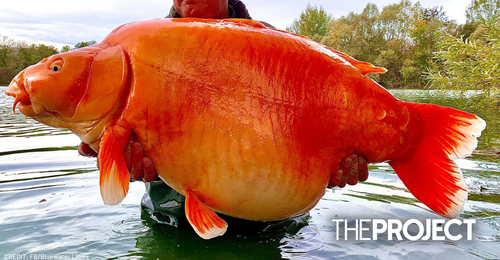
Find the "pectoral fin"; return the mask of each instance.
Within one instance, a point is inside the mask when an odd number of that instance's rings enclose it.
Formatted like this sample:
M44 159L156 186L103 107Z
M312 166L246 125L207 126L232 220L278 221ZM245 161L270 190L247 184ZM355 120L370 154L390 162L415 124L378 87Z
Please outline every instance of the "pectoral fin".
M127 168L123 154L124 149L125 149L131 132L119 126L107 127L100 142L99 156L100 172L100 185L101 195L105 204L108 205L118 205L125 197L129 188L130 175Z
M226 232L228 224L224 220L217 216L215 212L207 207L195 197L191 191L187 191L186 194L185 208L186 216L189 222L192 226L198 235L204 239L210 239L218 236L222 236Z

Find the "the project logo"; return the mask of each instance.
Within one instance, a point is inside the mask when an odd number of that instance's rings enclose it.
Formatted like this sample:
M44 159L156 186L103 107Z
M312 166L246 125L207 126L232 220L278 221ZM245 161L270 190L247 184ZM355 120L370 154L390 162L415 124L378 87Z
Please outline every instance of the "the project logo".
M455 241L463 239L472 240L472 233L473 225L477 221L474 219L465 219L461 220L457 219L448 220L442 219L428 219L424 221L416 219L411 219L404 221L397 219L357 219L353 220L341 219L333 219L336 230L336 240L376 240L380 239L393 240L408 240L412 241L419 240L439 241L448 240Z

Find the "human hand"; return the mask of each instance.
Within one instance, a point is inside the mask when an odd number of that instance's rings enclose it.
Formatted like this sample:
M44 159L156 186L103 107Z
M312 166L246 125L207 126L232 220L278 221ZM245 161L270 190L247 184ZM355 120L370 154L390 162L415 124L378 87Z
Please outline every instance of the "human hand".
M158 175L155 170L153 163L149 157L144 156L142 145L138 140L137 142L137 137L135 133L132 133L127 147L124 151L124 155L128 170L129 169L131 181L139 181L150 182L156 179Z
M129 143L125 150L123 154L130 174L131 181L135 181L140 180L146 182L150 182L156 179L158 176L154 168L154 165L149 157L145 157L143 152L142 145L138 140L137 142L137 137L134 132L130 137ZM82 142L78 147L78 151L80 155L88 157L97 157L98 153L96 152L85 143ZM99 160L97 160L97 165L99 168Z
M80 155L87 157L97 157L98 153L93 150L89 145L83 142L78 146L78 151Z
M328 186L329 188L338 187L342 188L346 186L346 184L353 185L357 184L358 181L363 182L367 180L368 176L368 164L365 158L357 155L358 154L351 154L351 155L343 159L338 169L331 175L330 180Z

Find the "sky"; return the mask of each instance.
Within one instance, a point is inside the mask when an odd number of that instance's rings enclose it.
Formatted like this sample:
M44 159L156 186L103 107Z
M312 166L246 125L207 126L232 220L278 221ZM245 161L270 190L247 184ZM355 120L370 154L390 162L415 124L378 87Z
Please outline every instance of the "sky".
M134 21L162 18L167 15L172 5L172 0L19 0L1 0L0 9L0 37L6 36L10 39L23 40L29 43L45 44L52 45L59 49L65 45L73 45L82 41L100 41L115 28L122 24ZM266 0L243 0L253 19L267 22L279 29L284 29L292 23L306 7L308 3L312 5L321 6L335 18L347 15L349 12L360 13L368 3L375 3L381 11L384 6L399 2L399 0L278 0L271 1ZM420 0L421 5L427 7L442 6L448 17L460 23L465 23L465 10L472 0Z

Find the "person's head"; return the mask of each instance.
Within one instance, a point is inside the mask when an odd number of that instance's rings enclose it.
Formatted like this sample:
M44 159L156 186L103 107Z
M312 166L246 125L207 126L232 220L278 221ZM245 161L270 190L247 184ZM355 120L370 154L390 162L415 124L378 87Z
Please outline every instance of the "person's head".
M173 0L175 9L178 14L182 17L206 18L221 19L228 18L228 0Z

